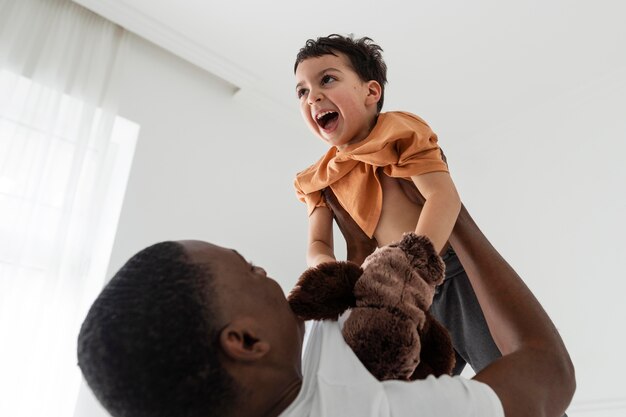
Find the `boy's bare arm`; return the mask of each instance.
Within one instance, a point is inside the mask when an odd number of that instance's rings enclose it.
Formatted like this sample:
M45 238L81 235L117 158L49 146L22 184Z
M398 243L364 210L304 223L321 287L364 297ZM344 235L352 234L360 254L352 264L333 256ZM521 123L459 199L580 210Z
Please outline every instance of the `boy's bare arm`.
M425 197L425 202L418 222L415 230L415 234L427 236L432 241L436 251L441 252L447 241L454 226L458 214L461 207L461 202L458 193L449 173L445 172L434 172L411 177L420 193Z
M309 218L308 248L307 253L307 263L310 268L324 262L335 261L333 242L333 221L332 212L326 207L317 207L311 214Z
M537 416L562 416L575 391L575 379L573 365L561 338L553 324L539 303L521 279L484 236L463 206L450 238L450 241L466 271L480 304L493 337L503 356L476 375L475 379L490 385L501 399L506 417Z

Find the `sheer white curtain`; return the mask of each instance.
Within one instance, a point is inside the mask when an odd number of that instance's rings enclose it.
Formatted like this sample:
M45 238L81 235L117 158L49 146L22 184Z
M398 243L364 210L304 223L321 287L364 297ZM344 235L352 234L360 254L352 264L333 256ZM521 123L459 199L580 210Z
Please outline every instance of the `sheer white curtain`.
M120 28L68 0L0 0L0 416L70 416L73 412L80 382L80 374L76 366L76 335L88 305L103 283L139 126L116 116L117 79L127 48L127 33Z

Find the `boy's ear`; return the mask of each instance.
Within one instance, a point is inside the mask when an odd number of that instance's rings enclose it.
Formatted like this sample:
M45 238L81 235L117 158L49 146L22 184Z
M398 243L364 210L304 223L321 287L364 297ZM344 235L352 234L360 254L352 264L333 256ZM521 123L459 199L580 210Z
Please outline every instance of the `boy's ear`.
M381 99L382 89L381 84L374 80L367 81L368 94L366 98L366 104L376 104Z
M270 349L270 344L260 338L257 331L254 330L255 326L251 318L240 318L231 322L222 329L219 335L219 342L223 351L227 356L236 361L252 362L260 359L268 353Z

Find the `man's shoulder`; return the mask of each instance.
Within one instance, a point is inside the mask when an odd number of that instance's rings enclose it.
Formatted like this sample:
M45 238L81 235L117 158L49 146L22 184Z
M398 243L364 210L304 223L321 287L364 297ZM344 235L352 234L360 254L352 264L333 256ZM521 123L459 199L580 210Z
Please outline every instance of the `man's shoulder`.
M341 331L343 315L339 321L313 322L309 328L303 364L304 384L300 395L284 416L302 415L315 409L314 415L324 416L369 415L376 413L401 416L412 415L418 410L421 416L446 416L455 415L462 416L479 415L485 417L503 417L502 407L495 393L485 384L460 377L445 376L437 378L431 376L424 380L412 381L377 381L364 367L344 340Z
M399 415L404 415L410 412L412 408L419 406L424 416L442 416L455 415L459 416L474 415L493 417L504 417L504 412L500 400L492 389L486 384L460 376L451 376L445 375L437 377L431 375L425 379L408 382L396 381L387 381L383 382L392 410Z

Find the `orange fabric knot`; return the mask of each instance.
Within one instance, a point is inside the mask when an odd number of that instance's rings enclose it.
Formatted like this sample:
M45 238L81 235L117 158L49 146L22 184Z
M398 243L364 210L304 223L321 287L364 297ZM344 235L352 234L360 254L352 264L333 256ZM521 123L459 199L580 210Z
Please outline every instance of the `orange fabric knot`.
M297 197L307 204L309 216L317 206L325 206L321 191L329 185L340 203L368 236L372 237L378 223L382 207L382 189L377 172L380 168L388 176L411 180L411 176L434 172L448 172L448 167L442 158L436 135L423 119L408 112L388 112L379 114L377 122L370 134L363 141L348 146L342 150L333 147L317 162L297 175L294 182Z

